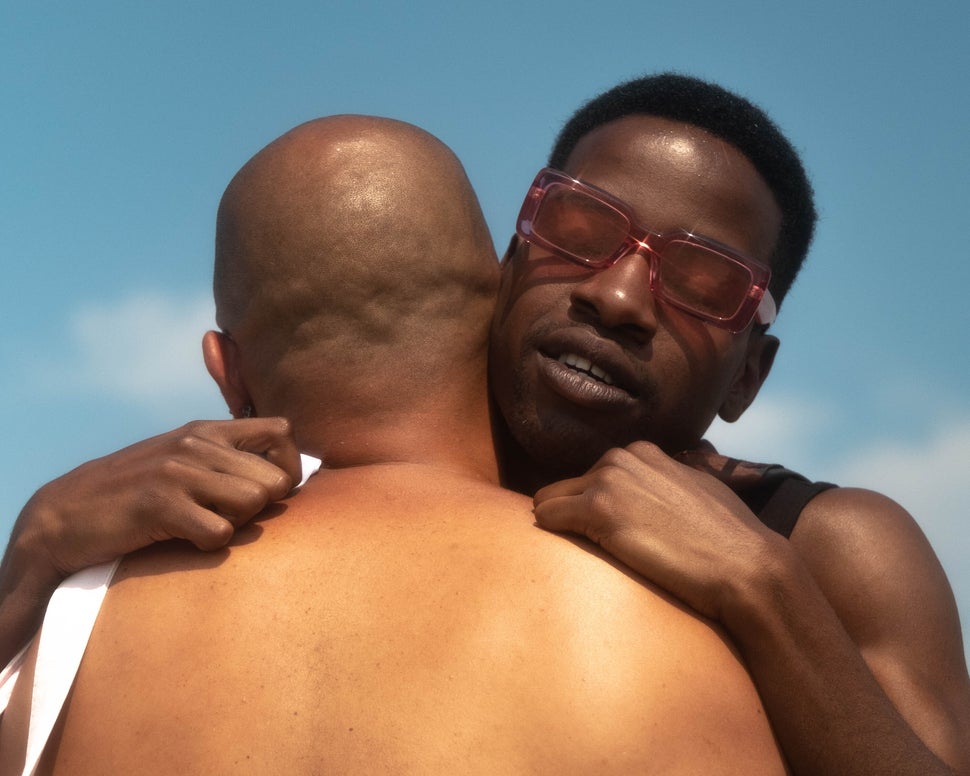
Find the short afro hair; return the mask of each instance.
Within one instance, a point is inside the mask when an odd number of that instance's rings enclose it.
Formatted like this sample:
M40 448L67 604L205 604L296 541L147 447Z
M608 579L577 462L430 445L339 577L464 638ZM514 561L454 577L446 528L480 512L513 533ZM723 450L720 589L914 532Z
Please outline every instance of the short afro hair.
M591 131L605 124L630 115L650 115L682 122L698 127L731 144L749 159L771 190L782 213L779 239L772 257L771 290L779 306L793 283L807 255L817 219L812 188L798 153L765 112L744 98L710 82L676 73L664 73L635 79L620 84L592 99L575 112L559 133L549 159L549 166L562 170L578 142Z

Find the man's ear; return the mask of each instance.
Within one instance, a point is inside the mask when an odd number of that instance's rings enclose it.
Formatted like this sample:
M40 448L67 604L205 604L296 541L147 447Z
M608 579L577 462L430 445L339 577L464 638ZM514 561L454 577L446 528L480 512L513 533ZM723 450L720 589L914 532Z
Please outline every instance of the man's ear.
M735 422L752 403L771 370L780 342L777 337L762 333L752 332L748 345L747 353L725 400L720 407L718 414L725 422Z
M208 372L217 384L233 417L243 417L252 411L252 399L241 375L239 350L237 345L228 334L209 330L204 336L202 342L203 356Z

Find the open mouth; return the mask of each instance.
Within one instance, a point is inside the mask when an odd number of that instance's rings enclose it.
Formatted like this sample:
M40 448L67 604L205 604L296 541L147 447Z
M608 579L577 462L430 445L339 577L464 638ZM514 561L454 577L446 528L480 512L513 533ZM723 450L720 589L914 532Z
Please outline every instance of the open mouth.
M594 379L607 385L614 385L614 381L611 375L587 359L572 353L564 353L557 358L558 362L573 370L584 374Z

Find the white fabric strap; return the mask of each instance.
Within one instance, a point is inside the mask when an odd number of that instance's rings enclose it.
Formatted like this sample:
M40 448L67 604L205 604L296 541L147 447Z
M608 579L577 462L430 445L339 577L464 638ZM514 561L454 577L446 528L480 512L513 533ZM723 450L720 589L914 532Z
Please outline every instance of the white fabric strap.
M85 569L71 576L56 590L49 603L44 625L40 633L25 761L23 776L33 776L38 763L75 678L82 657L109 584L120 562L120 558L112 562Z
M0 673L0 714L1 716L7 707L27 652L33 641L34 640L30 640Z

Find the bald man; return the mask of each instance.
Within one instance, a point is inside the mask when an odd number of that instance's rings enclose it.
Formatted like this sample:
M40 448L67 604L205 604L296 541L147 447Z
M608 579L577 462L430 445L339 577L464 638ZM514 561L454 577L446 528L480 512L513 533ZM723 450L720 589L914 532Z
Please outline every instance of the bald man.
M250 407L292 419L298 446L329 464L268 519L238 530L229 548L207 557L177 545L160 545L124 559L106 596L74 685L40 765L39 773L490 773L784 773L784 766L749 675L716 628L587 545L535 528L529 499L499 488L485 378L488 331L499 272L476 199L456 158L439 141L407 124L345 115L303 124L262 150L237 174L224 195L217 224L215 291L220 331L204 339L205 362L234 413ZM0 730L0 771L15 773L24 763L37 647L33 648Z

